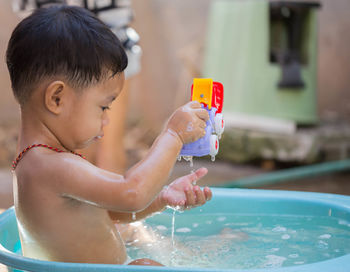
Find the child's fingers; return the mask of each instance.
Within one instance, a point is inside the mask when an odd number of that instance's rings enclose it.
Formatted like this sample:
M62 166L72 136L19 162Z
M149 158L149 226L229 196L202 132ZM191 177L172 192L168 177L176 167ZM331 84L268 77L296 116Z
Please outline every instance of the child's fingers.
M199 186L196 186L192 189L195 191L196 197L196 205L204 205L206 201L206 198L204 193L200 188Z
M202 121L200 121L198 126L202 129L204 129L205 131L206 125L207 127L206 122Z
M199 108L201 108L201 104L197 101L191 101L186 105L188 105L192 108L194 109Z
M183 206L187 203L186 202L185 200L179 200L181 201L177 201L176 206Z
M207 174L208 172L207 168L203 167L196 170L196 171L188 176L190 180L191 183L198 180Z
M196 201L195 199L195 195L192 189L187 188L185 191L186 197L186 206L191 206L195 205Z
M210 188L206 187L203 189L203 191L205 195L205 197L207 201L211 200L212 196L212 190L211 192Z
M195 109L192 111L194 111L197 117L205 121L207 121L209 119L209 115L207 110L203 109Z

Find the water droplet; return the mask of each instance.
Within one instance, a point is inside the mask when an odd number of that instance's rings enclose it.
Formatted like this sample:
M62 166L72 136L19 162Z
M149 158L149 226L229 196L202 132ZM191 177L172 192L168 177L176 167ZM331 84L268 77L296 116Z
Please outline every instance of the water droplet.
M183 156L183 159L190 162L190 167L193 168L193 156Z
M136 213L134 212L132 212L132 220L135 221L136 221Z
M211 161L214 162L215 160L215 156L211 156Z
M193 180L195 181L192 181L192 185L194 185L195 187L197 180ZM194 172L193 168L191 171L191 174L195 173Z

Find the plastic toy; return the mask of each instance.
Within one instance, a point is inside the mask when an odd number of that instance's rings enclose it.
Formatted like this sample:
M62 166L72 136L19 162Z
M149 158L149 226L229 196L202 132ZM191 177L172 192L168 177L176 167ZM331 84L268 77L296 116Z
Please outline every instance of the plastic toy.
M191 90L191 100L200 102L204 108L208 111L210 117L207 123L205 136L192 143L184 145L179 156L188 157L194 156L198 157L210 155L214 161L219 149L219 140L224 130L224 121L222 113L223 103L223 95L224 91L222 83L215 82L211 79L194 78Z

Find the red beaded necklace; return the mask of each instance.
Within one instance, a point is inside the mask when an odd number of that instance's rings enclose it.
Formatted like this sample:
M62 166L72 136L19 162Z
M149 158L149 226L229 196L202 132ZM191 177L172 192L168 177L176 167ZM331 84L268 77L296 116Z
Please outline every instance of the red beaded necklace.
M59 153L66 152L68 151L61 150L57 148L44 144L34 144L25 148L17 157L12 163L12 169L15 170L19 162L23 157L25 153L29 151L31 149L37 147L44 147L57 152ZM81 158L85 159L85 157L81 154L71 151L70 151L71 153L81 157Z

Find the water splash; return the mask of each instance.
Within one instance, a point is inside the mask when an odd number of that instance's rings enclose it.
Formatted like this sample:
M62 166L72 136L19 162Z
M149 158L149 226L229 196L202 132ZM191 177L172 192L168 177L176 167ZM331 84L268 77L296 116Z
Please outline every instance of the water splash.
M136 221L136 212L132 212L132 221Z
M175 245L175 241L174 237L175 229L175 215L176 211L177 210L173 209L172 222L171 236L173 249L174 251Z
M183 159L190 162L190 166L192 169L193 165L193 156L183 156Z
M195 186L197 181L198 180L194 180L193 182L192 180L192 185ZM195 173L194 172L193 168L191 171L191 174Z
M175 231L175 217L176 209L173 209L172 222L171 236L172 244L171 260L171 264L174 265L174 262L176 254L175 239L174 235Z

